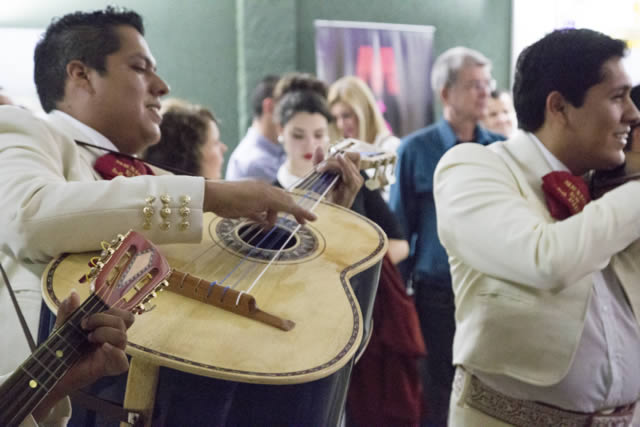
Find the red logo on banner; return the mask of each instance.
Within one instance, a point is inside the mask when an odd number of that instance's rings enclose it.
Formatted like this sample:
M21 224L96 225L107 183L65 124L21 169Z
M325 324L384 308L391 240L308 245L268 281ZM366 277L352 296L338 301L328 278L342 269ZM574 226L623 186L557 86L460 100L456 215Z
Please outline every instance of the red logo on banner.
M380 59L381 69L374 69L374 51L372 46L360 46L358 50L356 69L357 76L369 83L374 93L378 95L382 94L385 88L388 94L394 95L398 94L398 87L396 77L396 66L393 48L389 47L381 47L379 51Z

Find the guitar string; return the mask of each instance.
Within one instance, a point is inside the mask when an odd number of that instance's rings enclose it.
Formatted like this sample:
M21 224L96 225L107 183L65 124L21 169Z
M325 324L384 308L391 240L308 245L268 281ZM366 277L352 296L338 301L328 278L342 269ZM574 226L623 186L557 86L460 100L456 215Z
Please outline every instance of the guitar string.
M220 281L211 283L221 284L220 282L225 281L232 273L236 271L245 260L250 256L254 254L257 250L261 250L259 246L270 234L262 238L257 244L253 245L255 240L265 229L263 225L258 223L253 223L243 232L238 233L241 240L245 241L250 245L255 246L250 251L248 255L241 259L236 267ZM307 175L301 178L288 189L288 191L295 187L300 183L305 186L312 185L320 179L322 179L323 174L317 173L313 168ZM236 224L233 228L222 236L222 239L239 230L249 222L248 220L244 220L240 224ZM183 269L187 270L189 266L194 265L197 260L215 247L211 246L204 251L190 262L182 267ZM276 221L276 225L281 225L284 221L283 216ZM249 233L254 233L252 237L248 240L244 240ZM211 234L211 230L209 230L211 239L214 240L214 238ZM277 227L273 227L272 230L277 229ZM304 207L301 203L300 206Z
M218 285L222 286L225 281L237 270L256 252L262 250L259 246L273 234L275 230L278 230L278 227L273 227L239 262L236 265L222 280L218 281L211 282L209 291L209 295L213 285ZM290 214L280 218L277 223L279 222L283 222L286 217L291 215ZM245 274L247 274L252 271L251 266L250 266ZM230 287L234 289L237 283ZM304 199L300 205L304 204ZM325 179L324 177L321 179ZM255 263L254 266L255 269Z
M268 245L265 249L273 252L281 238L286 237L287 233L286 228L281 228L273 227L268 234L267 233L259 243L246 254L242 261L243 262L252 256L254 252L264 250L259 247L266 239L267 241L273 232L282 234L276 238L271 239ZM246 276L257 269L258 264L254 263L247 268L245 270L230 287L234 289L243 281ZM285 247L302 225L298 224L289 234L289 236L284 243L282 247ZM312 188L303 195L298 197L302 199L302 201L299 205L301 206L308 202L310 192L315 190ZM269 266L281 255L282 248L279 248L270 261ZM322 186L329 176L329 175L324 174L320 180L320 186ZM226 281L230 276L240 265L237 265L223 280L222 282ZM280 222L287 218L287 216L283 216L279 221ZM223 283L215 283L220 285Z
M221 236L223 240L236 231L247 224L252 224L240 237L245 237L249 233L254 230L260 227L261 225L252 221L248 219L242 219L244 220L239 220L240 222L236 224L226 233ZM189 262L181 267L182 269L186 270L197 262L202 256L206 255L209 251L214 249L215 245L211 245L198 255ZM311 175L315 174L315 170L312 169L306 176L300 179L302 181ZM212 241L215 241L214 236L211 235L211 231L209 229L209 234Z
M283 243L277 254L272 258L268 265L264 267L262 271L246 291L242 291L238 296L236 302L238 306L242 293L250 293L262 277L270 267L273 263L280 255L283 249L289 241L295 234L301 226L299 223L291 233L289 237L285 243ZM317 205L326 195L326 194L333 186L337 181L339 177L336 175L330 184L326 188L325 192L323 192L321 197L318 198L310 210L313 211Z

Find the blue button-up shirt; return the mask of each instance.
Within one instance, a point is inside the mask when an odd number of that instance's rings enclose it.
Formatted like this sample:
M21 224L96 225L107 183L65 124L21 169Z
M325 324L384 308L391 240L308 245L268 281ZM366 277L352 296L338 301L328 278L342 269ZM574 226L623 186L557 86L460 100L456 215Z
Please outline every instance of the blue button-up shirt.
M433 195L433 176L437 163L444 154L458 142L454 131L446 120L441 120L404 138L398 150L398 162L396 170L396 182L391 188L389 203L410 242L411 248L410 256L401 267L406 278L412 270L414 281L425 280L437 286L452 286L448 260L445 250L439 241L437 233L435 205ZM489 131L477 125L473 133L475 142L485 145L505 138L501 135Z
M281 144L275 143L266 138L262 135L252 126L248 130L246 135L230 156L225 177L228 180L257 179L271 183L275 182L278 169L284 162L286 158L286 154Z

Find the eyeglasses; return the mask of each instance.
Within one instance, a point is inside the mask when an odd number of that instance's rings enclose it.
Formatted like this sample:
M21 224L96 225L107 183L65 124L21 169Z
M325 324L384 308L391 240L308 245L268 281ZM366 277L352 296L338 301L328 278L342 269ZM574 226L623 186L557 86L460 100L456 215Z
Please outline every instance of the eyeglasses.
M479 91L484 89L490 92L496 89L496 79L490 79L488 80L471 80L464 83L460 86L465 90L469 91L472 90Z

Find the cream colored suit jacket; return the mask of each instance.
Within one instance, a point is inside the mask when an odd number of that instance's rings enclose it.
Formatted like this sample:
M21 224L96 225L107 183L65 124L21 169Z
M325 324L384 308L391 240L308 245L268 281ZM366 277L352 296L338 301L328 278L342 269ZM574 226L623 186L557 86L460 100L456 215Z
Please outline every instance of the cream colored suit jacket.
M455 296L457 329L453 349L454 364L487 373L506 375L528 383L543 386L555 384L567 374L580 339L593 284L591 273L604 268L611 262L637 316L640 312L640 245L634 243L640 236L640 181L627 183L588 204L582 212L562 221L557 221L549 215L541 188L541 177L551 171L551 167L530 135L520 132L511 139L485 147L477 144L462 144L448 151L438 164L433 178L439 237L448 253Z
M146 176L131 178L119 177L110 181L103 181L93 168L94 159L105 153L98 150L84 148L75 143L74 139L90 142L89 138L55 115L42 119L23 109L0 105L0 261L7 272L33 334L37 331L41 298L41 275L48 261L63 252L81 252L99 249L101 240L109 240L119 233L134 229L144 234L155 243L200 242L202 234L202 211L204 192L203 178L180 176ZM0 360L0 373L13 371L30 353L3 280L0 284L0 344L3 348ZM160 229L160 195L170 194L173 226L167 232ZM180 231L178 210L182 194L191 196L191 225L187 231ZM143 230L145 197L156 196L153 225L150 230Z

